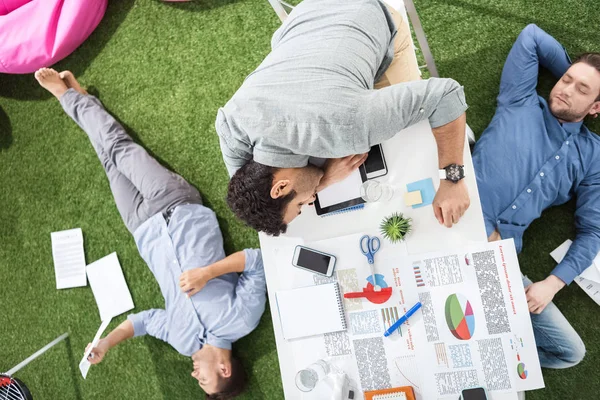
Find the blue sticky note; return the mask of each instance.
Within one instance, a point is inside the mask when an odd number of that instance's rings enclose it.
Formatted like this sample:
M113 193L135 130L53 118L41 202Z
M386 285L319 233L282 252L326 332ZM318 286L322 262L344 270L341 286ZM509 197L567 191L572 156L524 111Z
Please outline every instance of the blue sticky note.
M417 191L421 191L422 203L420 204L411 206L413 209L423 207L432 204L436 194L432 178L428 178L422 180L407 184L406 186L408 192Z

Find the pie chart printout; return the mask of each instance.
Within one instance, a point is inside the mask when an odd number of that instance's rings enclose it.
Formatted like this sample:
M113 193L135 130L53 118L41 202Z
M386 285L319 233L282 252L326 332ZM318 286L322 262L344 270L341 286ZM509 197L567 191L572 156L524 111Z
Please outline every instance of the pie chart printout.
M524 380L526 379L528 374L526 369L525 368L525 364L523 363L519 363L517 366L517 372L519 377Z
M453 336L460 340L470 340L474 334L475 328L475 319L473 309L470 302L461 294L456 293L451 295L446 299L445 308L445 316L447 325Z

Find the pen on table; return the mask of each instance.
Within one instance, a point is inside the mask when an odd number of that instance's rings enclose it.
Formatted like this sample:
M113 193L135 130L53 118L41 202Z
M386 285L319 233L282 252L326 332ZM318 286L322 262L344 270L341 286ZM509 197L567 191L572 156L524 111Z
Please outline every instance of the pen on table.
M413 315L421 306L421 302L418 302L410 309L397 321L388 329L384 332L384 337L388 337L405 322L407 321L409 317Z

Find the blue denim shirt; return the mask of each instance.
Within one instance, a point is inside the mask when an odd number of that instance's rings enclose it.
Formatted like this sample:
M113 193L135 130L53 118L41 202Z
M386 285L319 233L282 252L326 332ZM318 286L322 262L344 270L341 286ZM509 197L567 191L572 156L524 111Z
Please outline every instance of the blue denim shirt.
M135 336L148 334L169 343L182 355L189 356L202 348L205 343L224 349L231 349L231 343L246 335L256 328L265 309L266 295L265 275L260 250L245 250L245 271L240 275L234 273L226 274L209 281L203 289L188 299L179 286L179 276L186 270L209 265L225 258L221 233L215 213L202 205L195 204L178 206L174 211L168 225L161 213L150 218L133 233L140 253L155 277L165 300L165 309L153 309L129 315L128 319L133 323Z
M521 252L523 231L548 207L565 203L575 195L577 199L575 221L577 236L563 261L551 273L568 284L585 269L589 266L600 249L600 138L584 126L582 122L561 124L552 114L546 101L536 93L539 66L550 70L558 79L570 68L571 62L564 48L552 37L535 25L529 25L521 33L509 54L502 73L497 111L490 124L475 147L473 158L488 236L497 228L503 238L514 238L517 250Z

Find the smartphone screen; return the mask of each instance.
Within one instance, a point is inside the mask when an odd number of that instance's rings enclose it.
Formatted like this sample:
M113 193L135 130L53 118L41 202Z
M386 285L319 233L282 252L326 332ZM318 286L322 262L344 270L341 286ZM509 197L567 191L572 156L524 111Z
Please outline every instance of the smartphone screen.
M327 274L331 258L330 256L310 251L304 248L299 248L299 254L297 262L298 266L323 274Z
M465 400L487 400L487 397L484 389L480 387L478 388L466 389L462 391L462 399Z
M366 174L368 174L382 170L386 169L385 168L382 152L380 145L372 146L367 158L364 164Z

